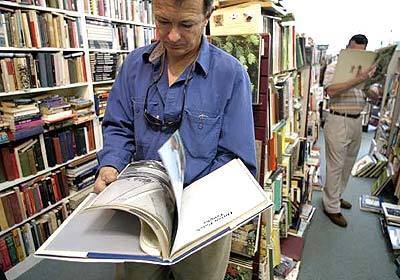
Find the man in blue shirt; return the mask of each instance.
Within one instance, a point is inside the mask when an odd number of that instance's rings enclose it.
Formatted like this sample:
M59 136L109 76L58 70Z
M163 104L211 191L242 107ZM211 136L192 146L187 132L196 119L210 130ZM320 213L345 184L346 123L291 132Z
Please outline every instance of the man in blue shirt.
M255 176L256 170L255 147L250 85L248 74L236 59L207 42L206 38L202 35L212 10L212 0L153 0L153 8L159 40L153 44L133 51L127 58L120 70L110 95L103 123L104 146L98 155L100 167L94 189L98 194L110 183L115 180L118 173L132 160L159 159L157 151L178 127L186 152L185 185L189 184L223 165L234 158L240 158ZM143 264L133 264L125 265L125 276L140 279L167 279L166 273L173 274L176 279L223 279L228 261L231 241L229 236L214 243L177 264L168 268Z

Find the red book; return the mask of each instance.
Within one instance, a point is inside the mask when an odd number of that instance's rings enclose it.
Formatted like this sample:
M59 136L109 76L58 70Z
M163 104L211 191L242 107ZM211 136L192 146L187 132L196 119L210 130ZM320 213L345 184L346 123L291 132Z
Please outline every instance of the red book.
M7 181L11 181L16 179L19 178L19 174L15 157L13 149L11 149L7 147L3 147L2 149L1 147L1 160L3 161L5 169L5 173Z
M27 188L25 188L21 191L23 192L24 202L26 206L28 216L30 217L31 216L35 213L30 200L29 195L29 191L31 191Z
M95 149L94 131L93 127L93 123L90 121L87 126L88 138L89 144L88 142L89 147L89 151L91 151Z
M58 137L53 137L55 138L52 138L53 145L55 153L56 161L57 164L61 164L65 161L63 161L63 156L61 151L61 147L60 140Z
M38 212L40 210L36 208L35 202L33 194L33 187L29 187L28 191L28 195L30 203L32 207L33 212L34 214Z
M37 36L37 32L35 28L35 25L33 19L31 15L33 14L29 13L28 16L28 23L30 34L32 45L34 47L41 47L38 45Z
M6 243L4 239L0 239L0 245L1 263L1 267L3 272L4 272L11 268L12 265L11 262L8 251Z
M55 176L55 174L52 174L51 177L51 182L54 195L56 201L60 201L62 199L60 187Z
M10 202L15 223L18 224L22 222L23 220L21 210L19 204L17 192L13 191L6 197L10 200Z
M290 235L289 234L287 238L282 238L280 242L281 251L282 255L289 257L296 261L300 261L301 259L302 254L304 245L304 239L301 237L294 236Z
M275 140L276 139L272 138L268 140L268 170L275 170L277 167L277 163L275 143Z
M64 190L65 196L65 197L69 196L70 192L69 193L69 188L67 180L66 171L65 167L64 167L60 169L61 175L62 185Z

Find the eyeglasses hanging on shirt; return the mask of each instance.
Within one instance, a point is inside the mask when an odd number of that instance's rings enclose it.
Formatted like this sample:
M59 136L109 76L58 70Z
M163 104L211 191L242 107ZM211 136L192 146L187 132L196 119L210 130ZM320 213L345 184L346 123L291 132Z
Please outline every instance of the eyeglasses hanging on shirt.
M193 62L189 71L185 79L183 87L183 100L180 112L178 116L173 120L162 120L157 116L152 115L148 110L147 106L148 102L148 98L150 90L153 86L156 86L161 79L164 71L165 65L165 53L162 59L162 66L160 73L156 79L148 86L146 93L144 104L144 116L148 125L154 130L159 131L173 131L177 130L180 126L182 119L187 91L189 81L192 75L195 65L197 59Z

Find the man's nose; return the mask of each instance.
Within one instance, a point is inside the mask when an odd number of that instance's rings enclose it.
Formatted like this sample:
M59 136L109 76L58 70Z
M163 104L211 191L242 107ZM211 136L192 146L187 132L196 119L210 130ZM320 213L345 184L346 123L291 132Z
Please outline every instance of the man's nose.
M181 37L180 33L177 27L172 27L168 35L168 39L173 42L178 42Z

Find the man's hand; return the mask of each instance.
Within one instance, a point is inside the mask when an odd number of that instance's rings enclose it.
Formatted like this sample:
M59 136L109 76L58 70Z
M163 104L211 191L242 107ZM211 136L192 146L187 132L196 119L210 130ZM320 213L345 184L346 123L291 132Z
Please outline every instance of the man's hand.
M95 182L94 191L97 194L104 190L106 187L108 185L117 179L118 171L114 167L106 166L100 169L98 176Z
M357 77L360 81L361 82L366 80L372 78L377 68L377 65L375 64L371 66L371 67L364 71L360 71L360 69L357 74Z

